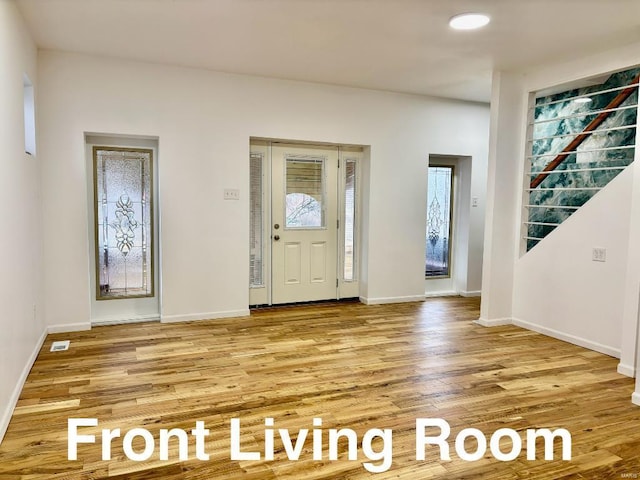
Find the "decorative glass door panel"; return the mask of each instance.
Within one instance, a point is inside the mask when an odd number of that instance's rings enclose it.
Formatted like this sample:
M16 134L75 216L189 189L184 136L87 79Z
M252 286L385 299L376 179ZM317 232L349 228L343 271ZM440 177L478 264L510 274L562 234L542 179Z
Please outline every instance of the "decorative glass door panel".
M96 261L96 296L97 300L154 296L153 189L152 185L153 151L146 149L129 149L110 147L93 147Z
M453 192L453 166L431 166L428 171L428 192L426 246L426 257L425 274L426 278L441 277L450 277L451 239L451 227Z

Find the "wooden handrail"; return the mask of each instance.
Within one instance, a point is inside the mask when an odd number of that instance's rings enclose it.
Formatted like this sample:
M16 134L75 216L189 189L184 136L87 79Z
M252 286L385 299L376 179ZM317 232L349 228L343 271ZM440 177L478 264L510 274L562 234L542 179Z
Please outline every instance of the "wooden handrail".
M543 182L550 172L554 170L563 162L567 159L570 154L574 151L611 115L612 111L607 111L599 114L585 127L583 131L579 134L550 162L546 165L540 174L533 178L530 184L530 188L536 188ZM629 87L619 92L603 110L608 110L619 107L624 101L630 97L632 93L638 89L638 83L640 80L640 74L632 80Z

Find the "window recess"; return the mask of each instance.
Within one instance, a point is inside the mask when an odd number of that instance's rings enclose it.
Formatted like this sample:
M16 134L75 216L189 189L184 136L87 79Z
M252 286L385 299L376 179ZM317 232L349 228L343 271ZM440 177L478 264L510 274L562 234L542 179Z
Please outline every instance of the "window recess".
M638 99L638 81L640 77L640 67L611 74L603 83L595 85L587 79L583 82L589 86L562 90L562 85L556 89L556 93L533 93L530 101L525 176L522 229L523 252L533 248L571 215L594 196L633 161L635 152Z

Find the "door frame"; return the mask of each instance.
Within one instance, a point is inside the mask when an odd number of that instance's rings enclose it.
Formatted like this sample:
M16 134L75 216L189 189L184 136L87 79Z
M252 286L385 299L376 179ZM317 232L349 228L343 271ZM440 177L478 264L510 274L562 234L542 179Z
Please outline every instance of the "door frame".
M91 307L91 321L92 326L143 322L160 320L162 313L161 297L162 279L162 270L160 250L160 224L159 163L159 141L158 137L116 135L107 133L85 132L85 162L87 174L88 227L89 231L88 242L90 257L89 268L91 291L90 303ZM152 173L153 231L152 236L154 244L152 249L155 267L153 271L155 288L152 296L120 298L106 301L96 299L97 283L96 273L95 208L94 189L93 146L101 146L109 148L129 150L143 149L152 151Z
M338 190L339 179L338 158L339 148L335 146L311 146L286 143L272 143L271 193L272 221L271 239L272 260L271 277L272 304L298 303L312 301L334 300L338 298L338 229L339 213ZM309 201L312 197L319 201L322 220L316 226L303 226L287 220L289 192L302 192Z
M470 156L447 154L437 154L431 153L428 158L427 165L427 173L429 166L445 166L454 167L453 186L453 202L451 226L452 230L451 236L452 240L451 246L450 273L449 277L437 277L425 278L425 293L426 297L464 294L467 290L469 247L469 234L472 203L471 186L472 160ZM429 198L427 193L427 203ZM478 197L474 197L476 202Z
M364 154L364 147L359 145L347 145L322 142L306 142L250 137L250 145L249 158L253 155L260 155L262 159L261 168L261 180L262 221L261 236L262 240L261 251L263 265L262 276L264 282L260 285L252 285L249 278L249 306L273 305L272 281L273 277L272 262L272 199L271 191L273 170L272 165L272 144L286 144L295 146L299 148L334 147L338 148L338 175L336 179L338 192L338 199L337 203L339 224L337 231L336 278L337 282L336 291L336 300L347 298L358 298L360 294L362 229L361 207L362 189L362 173ZM345 171L344 167L347 160L356 162L355 177L355 192L354 279L349 281L344 281L344 238L345 214ZM250 199L250 211L252 203Z

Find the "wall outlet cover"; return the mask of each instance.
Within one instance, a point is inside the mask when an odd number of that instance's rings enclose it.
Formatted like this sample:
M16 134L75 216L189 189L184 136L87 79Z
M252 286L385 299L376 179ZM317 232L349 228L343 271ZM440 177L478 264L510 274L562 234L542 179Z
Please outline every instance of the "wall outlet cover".
M227 200L239 200L240 196L240 194L239 189L224 189L224 199Z
M601 262L606 262L606 249L604 248L598 247L594 247L592 251L592 261Z

